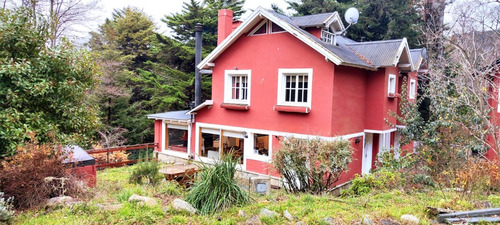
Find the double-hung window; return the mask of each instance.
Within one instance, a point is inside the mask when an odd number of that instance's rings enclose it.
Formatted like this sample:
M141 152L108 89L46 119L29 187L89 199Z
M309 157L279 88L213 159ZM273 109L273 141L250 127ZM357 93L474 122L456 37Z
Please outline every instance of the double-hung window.
M245 104L249 104L250 96L250 86L251 70L226 70L225 73L224 101L226 103Z
M312 80L312 69L279 69L278 88L278 105L291 106L304 106L309 107L311 106Z

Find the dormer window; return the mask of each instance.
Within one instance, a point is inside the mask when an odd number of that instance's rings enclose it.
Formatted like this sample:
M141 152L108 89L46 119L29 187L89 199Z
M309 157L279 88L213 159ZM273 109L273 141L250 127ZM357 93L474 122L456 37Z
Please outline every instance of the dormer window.
M392 74L389 74L388 85L388 97L392 97L391 98L395 97L396 93L396 75Z

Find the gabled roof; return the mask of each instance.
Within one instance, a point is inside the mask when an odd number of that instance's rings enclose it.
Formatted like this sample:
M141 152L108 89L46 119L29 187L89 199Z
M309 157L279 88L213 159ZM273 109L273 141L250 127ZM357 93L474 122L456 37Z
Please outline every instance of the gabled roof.
M365 42L347 43L346 46L347 46L356 52L361 56L367 59L372 64L378 68L380 67L395 66L401 63L406 64L411 64L408 66L404 66L409 68L409 70L413 70L413 61L412 63L409 47L406 38L394 40L375 41Z
M344 26L342 22L340 17L337 12L331 12L329 13L325 13L319 14L294 17L291 18L295 23L298 26L302 28L315 27L327 27L332 26L332 28L336 31L340 31L344 29ZM338 23L333 23L336 22Z
M412 49L411 48L410 53L415 70L421 69L420 68L420 67L424 59L424 49L422 48L418 49Z
M401 58L408 70L414 70L406 39L385 41L365 42L356 42L341 36L337 36L337 46L323 41L303 29L327 21L331 22L334 21L344 27L337 13L329 13L299 17L288 17L273 11L259 7L235 30L208 55L197 67L201 69L206 69L214 66L215 59L221 54L242 35L249 32L251 28L261 21L263 17L280 26L286 31L300 40L325 57L325 59L330 61L337 65L342 65L361 68L371 70L377 70L377 68L387 66L397 66ZM378 54L380 50L386 51L384 54Z

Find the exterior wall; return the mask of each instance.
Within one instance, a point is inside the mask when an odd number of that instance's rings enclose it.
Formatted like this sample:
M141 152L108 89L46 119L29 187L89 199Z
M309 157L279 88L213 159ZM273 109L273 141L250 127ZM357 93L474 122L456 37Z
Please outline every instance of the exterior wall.
M163 121L161 120L155 120L154 127L154 142L159 144L153 149L158 152L162 151L161 150L162 142L162 125Z
M254 36L244 35L230 47L216 60L212 78L212 98L214 105L211 109L200 112L196 115L196 121L216 124L286 132L304 134L311 134L323 136L332 136L331 125L331 115L333 96L332 90L334 69L334 63L326 62L324 57L287 32ZM278 68L313 68L311 111L309 114L293 113L284 113L273 111L273 107L277 104ZM224 109L219 106L224 101L224 70L235 70L251 70L251 80L250 107L249 111L239 111Z
M361 137L361 141L357 144L355 142L356 138L352 138L351 140L350 138L351 144L353 148L352 161L348 166L348 170L342 174L337 182L337 184L341 184L346 182L350 180L355 177L356 174L361 174L362 172L362 167L363 149L363 145L364 141Z
M366 99L367 73L361 69L351 67L337 66L335 69L334 85L333 90L333 102L331 110L331 127L333 135L341 135L362 132L365 128L365 120L361 119L365 117L366 105L365 103Z
M366 94L365 103L366 107L365 116L365 129L374 130L386 130L393 129L384 121L384 117L388 119L391 124L396 124L396 119L388 115L389 111L397 112L398 108L398 102L397 98L388 98L388 84L389 74L393 74L396 75L396 87L400 86L398 83L399 69L396 67L390 67L386 68L381 68L377 71L371 72L370 73L366 80Z
M306 28L305 30L316 37L320 39L321 39L321 28L318 28L312 27L310 28Z
M86 183L89 187L94 188L96 185L96 169L95 165L90 165L86 166L76 167L74 168L75 174L76 176L81 178L82 180L86 182Z
M500 127L500 115L499 111L500 105L500 98L499 100L500 94L499 95L498 90L500 87L500 72L498 72L493 75L494 82L491 82L498 88L490 88L490 92L492 93L493 97L488 100L489 105L493 106L494 108L491 113L491 123L496 125L496 126ZM496 161L498 160L498 152L500 149L496 149L493 147L488 150L485 155L489 160ZM487 139L491 146L495 146L495 139L493 136L489 136ZM500 137L500 134L497 134L496 137Z

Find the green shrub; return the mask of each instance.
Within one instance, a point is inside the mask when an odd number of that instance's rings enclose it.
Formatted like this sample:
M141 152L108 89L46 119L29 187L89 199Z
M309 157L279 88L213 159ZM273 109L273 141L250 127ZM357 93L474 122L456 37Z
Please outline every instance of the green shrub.
M159 172L161 166L156 160L148 161L147 162L148 156L146 153L146 161L141 159L141 157L138 161L138 163L132 171L132 173L129 179L130 184L131 183L138 184L142 184L144 183L153 185L153 186L157 184L161 181L162 177L160 173Z
M319 139L304 139L290 138L282 143L282 147L274 154L273 165L284 180L284 186L287 191L292 193L305 192L316 194L320 194L330 189L338 180L340 175L347 170L347 166L352 160L352 152L351 143L347 140L323 141Z
M164 181L166 182L161 182L160 185L157 186L157 192L161 194L170 195L181 195L183 192L183 190L177 182Z
M0 223L9 223L11 220L13 216L14 212L12 209L13 208L12 203L13 197L5 199L4 197L4 193L2 192L0 192Z
M246 192L239 187L235 178L236 166L240 159L234 159L230 154L226 154L221 160L217 160L213 166L202 165L203 170L200 175L200 179L195 182L192 188L188 193L185 200L198 209L200 214L212 214L218 211L237 205L242 205L251 201L251 199Z
M358 196L365 195L369 193L373 190L388 190L396 188L402 188L405 184L405 180L402 178L400 173L387 170L379 170L372 174L366 174L362 176L357 175L352 181L351 186L347 189L341 192L342 196Z

